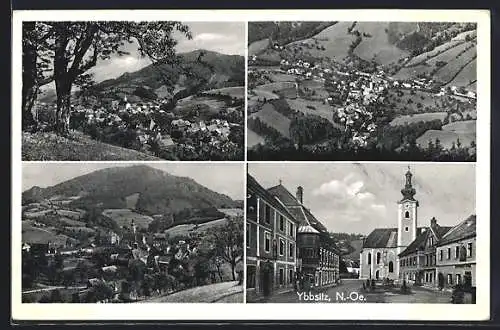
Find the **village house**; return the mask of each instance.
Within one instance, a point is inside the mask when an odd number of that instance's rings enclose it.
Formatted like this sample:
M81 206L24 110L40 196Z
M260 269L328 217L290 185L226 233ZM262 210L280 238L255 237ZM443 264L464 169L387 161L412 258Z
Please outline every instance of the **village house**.
M400 272L400 279L412 283L419 285L436 286L437 281L436 270L436 246L439 241L452 227L440 226L434 216L430 221L430 226L426 228L421 228L420 233L417 237L404 251L399 254Z
M471 215L447 232L437 244L436 253L436 269L439 287L450 288L458 284L467 287L476 287L476 215Z

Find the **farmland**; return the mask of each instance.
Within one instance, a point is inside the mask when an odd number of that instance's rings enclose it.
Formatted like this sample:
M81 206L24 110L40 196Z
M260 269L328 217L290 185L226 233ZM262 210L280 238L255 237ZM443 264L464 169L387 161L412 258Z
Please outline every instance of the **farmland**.
M321 103L323 102L300 99L294 100L287 100L288 103L291 109L307 114L319 116L328 120L334 124L333 117L333 107L327 104Z
M261 110L251 115L251 117L255 117L266 123L268 125L275 129L281 134L286 137L289 137L289 128L291 120L285 116L275 110L273 105L269 103L265 103Z
M260 143L263 144L265 141L265 139L259 135L249 128L247 128L247 148L250 148Z
M469 86L469 85L471 81L470 77L472 77L476 76L477 72L477 62L475 58L473 61L472 61L462 70L460 72L454 79L447 84L447 86Z
M248 48L248 53L250 56L261 53L263 51L268 48L269 44L269 40L268 38L264 38L266 39L259 40L251 43Z
M414 123L421 121L430 121L438 119L442 121L447 117L447 113L445 112L437 112L433 113L425 113L399 116L394 119L390 122L390 125L393 126L404 125Z
M406 51L402 50L390 43L386 30L388 27L389 23L371 22L360 22L356 24L355 29L362 33L371 35L371 37L363 37L362 41L355 49L354 53L363 59L368 61L373 60L379 64L384 65L398 61L398 59L406 57L410 54Z
M102 214L116 222L120 227L125 226L130 228L132 221L139 227L146 229L153 220L151 217L134 212L128 209L105 209Z
M228 87L217 89L209 90L202 93L205 94L217 94L226 95L231 97L235 97L240 99L244 98L245 93L245 89L242 85L237 87Z
M331 26L330 26L311 38L301 41L292 42L285 47L288 49L297 49L313 57L321 58L326 57L339 61L343 60L348 54L349 47L355 39L355 37L347 33L347 29L352 25L352 22L340 22ZM324 46L325 50L318 49L318 47Z

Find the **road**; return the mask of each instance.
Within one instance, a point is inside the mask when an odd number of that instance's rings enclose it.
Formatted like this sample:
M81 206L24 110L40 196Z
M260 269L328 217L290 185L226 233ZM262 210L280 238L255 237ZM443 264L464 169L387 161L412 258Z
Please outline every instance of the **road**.
M357 279L344 279L339 286L331 287L320 290L314 290L311 294L303 293L300 295L296 291L274 295L265 302L272 303L298 303L302 302L308 303L312 302L321 303L450 303L451 293L447 292L441 292L420 288L412 288L412 294L399 294L396 289L392 292L379 289L373 293L364 293L362 289L362 281Z

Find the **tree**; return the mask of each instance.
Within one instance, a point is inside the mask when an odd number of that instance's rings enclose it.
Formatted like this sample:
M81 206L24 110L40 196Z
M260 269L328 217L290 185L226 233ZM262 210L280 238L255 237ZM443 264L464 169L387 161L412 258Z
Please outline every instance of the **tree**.
M233 280L236 280L235 268L237 263L241 261L243 257L243 218L240 216L232 218L229 218L223 227L213 228L209 231L209 237L211 238L211 242L215 247L215 253L231 266Z
M69 134L70 102L73 85L85 86L91 83L93 77L86 72L97 64L98 60L109 60L113 54L123 55L128 54L119 48L126 42L132 43L135 39L138 43L140 55L149 57L154 64L176 64L179 60L175 52L176 41L172 35L175 29L190 39L191 35L187 26L179 22L105 22L89 21L85 22L37 22L34 28L35 32L46 30L47 34L46 42L50 51L47 55L38 53L44 62L53 54L52 70L53 74L51 78L55 81L57 100L55 131L59 134L64 135ZM33 38L29 41L34 42L36 46L40 43L38 39ZM33 48L26 47L26 53Z

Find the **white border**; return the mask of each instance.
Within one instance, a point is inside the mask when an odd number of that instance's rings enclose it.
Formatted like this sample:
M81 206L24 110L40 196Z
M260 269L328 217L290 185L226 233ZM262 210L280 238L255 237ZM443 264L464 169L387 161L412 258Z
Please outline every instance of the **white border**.
M12 319L17 320L233 320L391 320L485 320L489 318L490 304L489 252L490 189L490 14L488 10L393 10L214 10L131 10L13 11L12 50L12 130L13 134L12 155L13 162L12 189L12 287ZM21 289L20 277L21 225L20 217L21 193L21 103L21 24L23 20L123 20L128 18L132 20L231 21L262 21L269 20L312 21L372 21L376 18L382 18L386 21L435 21L474 22L478 23L477 68L478 113L477 124L477 144L478 148L476 168L477 232L477 283L481 284L477 289L477 303L472 305L412 304L335 304L223 304L151 304L22 304L20 295Z

